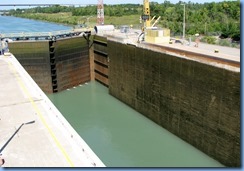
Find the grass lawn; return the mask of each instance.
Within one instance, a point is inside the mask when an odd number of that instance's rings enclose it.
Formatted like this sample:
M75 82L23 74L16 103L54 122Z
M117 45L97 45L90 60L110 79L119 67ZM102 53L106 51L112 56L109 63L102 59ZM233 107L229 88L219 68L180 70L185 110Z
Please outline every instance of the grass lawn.
M97 20L96 15L92 16L72 16L72 13L70 12L66 12L68 13L56 13L52 14L40 13L27 13L18 15L17 17L29 18L31 19L42 20L52 22L65 24L74 26L78 24L82 24L84 23L89 26L93 28L96 24ZM122 17L114 16L105 16L105 24L112 24L116 26L125 25L133 25L133 27L138 28L142 27L141 26L140 21L139 22L140 15L129 15L127 16L120 16Z

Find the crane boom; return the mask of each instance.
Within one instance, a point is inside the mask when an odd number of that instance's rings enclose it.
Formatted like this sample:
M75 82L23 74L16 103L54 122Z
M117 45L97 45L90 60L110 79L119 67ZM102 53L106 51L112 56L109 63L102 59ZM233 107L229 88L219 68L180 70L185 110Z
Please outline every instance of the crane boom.
M152 25L151 27L154 27L159 21L161 17L159 16L156 20Z

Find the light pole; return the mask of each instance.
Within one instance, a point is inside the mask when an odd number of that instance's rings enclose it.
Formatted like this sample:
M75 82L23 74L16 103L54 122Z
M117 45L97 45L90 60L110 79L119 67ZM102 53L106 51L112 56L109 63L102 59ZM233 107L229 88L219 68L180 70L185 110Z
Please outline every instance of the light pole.
M87 18L87 24L88 22L87 27L89 26L90 27L89 19L93 17L94 16L91 16Z
M185 40L185 4L180 4L184 6L184 10L183 19L183 44Z

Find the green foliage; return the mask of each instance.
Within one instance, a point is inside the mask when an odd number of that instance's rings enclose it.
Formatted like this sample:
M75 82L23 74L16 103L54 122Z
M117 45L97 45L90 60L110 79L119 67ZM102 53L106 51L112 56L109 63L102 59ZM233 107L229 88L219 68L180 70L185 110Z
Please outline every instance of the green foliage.
M87 6L85 7L73 8L72 11L72 15L75 16L81 16L92 15L96 15L97 10L96 7L97 6Z
M229 40L225 39L220 39L218 44L222 46L226 46L230 47L231 46L231 42Z
M240 0L235 1L226 1L215 3L216 2L206 3L202 4L189 2L185 4L186 28L186 35L193 35L197 33L204 35L220 35L224 38L231 38L236 41L240 41ZM96 17L97 10L97 6L73 7L67 7L56 5L56 6L40 8L40 7L23 10L12 10L10 14L17 16L30 18L34 17L36 19L42 19L55 22L62 22L68 24L77 24L79 19L74 17L88 16L92 16ZM173 5L170 1L164 0L164 2L160 4L156 2L150 2L151 16L161 16L161 20L159 21L158 26L168 28L171 30L172 35L182 35L183 19L184 13L183 6L181 1ZM133 16L137 16L138 18L134 19L127 24L139 25L139 20L139 16L143 14L143 6L139 4L131 4L109 5L104 4L105 22L109 20L108 24L115 23L119 25L118 23L125 24L126 21L124 17ZM42 15L43 14L57 14L61 12L64 13L68 13L70 20L66 19L64 20L62 16L54 18ZM34 13L40 16L33 17ZM115 17L113 21L110 17ZM213 40L206 40L211 42Z
M204 42L208 43L209 44L216 44L216 40L218 40L214 37L210 36L206 36L202 38L201 41Z

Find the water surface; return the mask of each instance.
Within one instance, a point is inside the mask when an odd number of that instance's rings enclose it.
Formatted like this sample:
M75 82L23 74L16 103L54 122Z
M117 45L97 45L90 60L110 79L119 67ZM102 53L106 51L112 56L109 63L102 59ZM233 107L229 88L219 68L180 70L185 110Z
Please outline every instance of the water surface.
M66 26L58 24L47 22L39 21L28 19L14 17L8 16L0 16L0 34L3 33L13 33L32 32L48 32L64 30L69 30L73 28Z
M49 97L65 117L79 134L88 144L103 162L106 166L113 167L219 167L224 166L195 148L156 124L115 98L108 94L108 89L99 83L97 82L92 82L73 89L55 94L49 95Z

